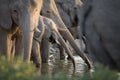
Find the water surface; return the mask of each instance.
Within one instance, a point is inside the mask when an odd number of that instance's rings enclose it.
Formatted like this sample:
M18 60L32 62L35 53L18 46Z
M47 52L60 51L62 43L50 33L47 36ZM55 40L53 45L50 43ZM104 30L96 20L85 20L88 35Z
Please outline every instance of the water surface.
M76 72L74 72L73 65L71 61L66 59L67 60L59 60L61 59L57 58L57 55L56 58L52 60L52 59L48 62L50 63L44 63L42 64L41 73L43 75L49 75L47 76L51 77L57 73L62 72L68 75L69 76L78 75L76 74L81 74L82 75L85 71L85 64L83 60L78 56L74 56L76 63Z

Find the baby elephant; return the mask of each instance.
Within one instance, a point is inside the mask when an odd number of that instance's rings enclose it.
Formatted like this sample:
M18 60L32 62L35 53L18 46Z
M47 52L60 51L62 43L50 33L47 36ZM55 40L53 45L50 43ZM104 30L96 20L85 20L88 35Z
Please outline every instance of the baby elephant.
M31 57L31 61L32 59L34 63L35 63L36 67L40 68L41 66L41 61L42 63L41 56L41 50L40 52L41 45L41 41L45 31L45 25L42 18L40 16L39 19L39 23L36 29L35 29L33 42L32 45Z
M36 65L38 67L41 63L41 56L39 55L43 55L42 58L43 61L48 59L49 55L49 51L50 47L49 42L49 38L52 36L56 42L57 43L62 45L65 49L68 55L68 57L69 55L73 63L74 69L75 67L75 61L73 55L72 55L70 50L68 46L65 42L63 38L59 32L57 28L57 26L51 19L41 16L39 18L39 24L36 30L35 29L33 44L32 51L32 55L31 53L32 57L31 58ZM41 50L40 48L41 46ZM45 59L46 57L47 59Z

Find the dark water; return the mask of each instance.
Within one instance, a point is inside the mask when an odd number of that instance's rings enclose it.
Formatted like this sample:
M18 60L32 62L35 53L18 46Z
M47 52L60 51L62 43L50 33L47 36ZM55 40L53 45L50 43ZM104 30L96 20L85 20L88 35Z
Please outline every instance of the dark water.
M41 73L43 75L48 75L50 77L55 74L61 72L63 72L69 76L72 76L78 74L83 74L85 71L85 65L83 60L78 56L74 56L76 63L76 72L74 72L73 66L72 62L66 59L67 60L61 60L57 58L55 59L51 59L48 64L44 64L46 63L42 64Z

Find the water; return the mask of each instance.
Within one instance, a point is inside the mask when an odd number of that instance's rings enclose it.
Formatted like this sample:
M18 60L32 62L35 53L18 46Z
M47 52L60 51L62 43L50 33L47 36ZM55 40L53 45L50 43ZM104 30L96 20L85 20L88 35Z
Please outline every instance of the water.
M51 76L57 73L62 72L63 72L69 76L71 76L79 74L80 75L81 73L81 75L85 72L86 72L87 69L88 71L87 67L84 62L81 58L81 57L74 55L74 56L76 63L76 72L74 72L74 70L72 62L66 59L67 60L60 60L60 54L59 56L60 53L58 47L57 49L55 45L51 45L51 51L50 49L51 52L49 53L52 53L49 63L45 64L42 64L41 73L43 75L47 75ZM79 39L78 41L76 38L76 43L79 44ZM75 53L73 49L71 48L73 50L70 50L74 52L72 53ZM81 47L79 45L77 46ZM84 49L84 44L83 47ZM53 48L55 49L52 49Z
M50 62L45 64L45 63L42 64L41 73L43 75L48 75L50 77L57 73L62 72L63 72L69 76L71 76L79 74L83 74L85 71L85 65L83 60L78 56L74 56L76 63L76 72L74 72L73 65L71 61L69 60L60 60L59 58L48 61Z

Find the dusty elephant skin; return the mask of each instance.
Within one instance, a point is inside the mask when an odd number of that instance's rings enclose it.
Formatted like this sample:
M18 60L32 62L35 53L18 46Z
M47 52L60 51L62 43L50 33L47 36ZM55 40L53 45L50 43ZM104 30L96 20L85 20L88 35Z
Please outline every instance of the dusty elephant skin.
M45 33L45 25L43 21L44 20L39 17L39 20L37 28L35 29L33 41L32 45L31 58L32 62L33 61L37 68L41 68L42 59L41 58L41 52L40 47L41 49L41 45L42 41L41 43L44 33ZM43 46L42 45L42 47L43 47Z
M72 35L75 39L78 38L78 31L79 21L80 23L79 19L80 9L82 4L81 0L55 0L56 5L60 15L64 23L67 27Z
M64 24L61 18L60 17L59 13L55 4L54 0L44 0L43 5L42 11L41 14L52 19L57 25L58 27L58 29L61 35L64 36L64 39L68 40L68 41L79 56L83 57L82 58L85 62L85 64L86 62L90 70L92 67L93 67L90 61L86 55L82 52L81 51L80 49L76 44L73 37L67 28Z
M98 61L114 69L116 69L120 71L120 36L117 35L120 34L120 4L119 6L120 0L114 0L116 1L110 0L83 0L83 4L81 16L81 25L83 34L86 38L88 53L92 55L93 60Z
M59 32L56 25L50 18L45 18L47 17L40 16L40 21L44 20L43 21L45 26L41 26L41 27L45 27L45 30L43 35L41 45L40 43L41 46L41 50L42 62L47 62L49 57L49 49L50 51L49 47L50 49L49 38L52 36L57 43L59 42L59 44L63 46L70 57L73 63L74 69L76 68L75 60L74 60L73 56L70 51L67 45ZM37 46L33 46L34 49L32 50L36 50ZM39 44L39 42L37 42L37 41L35 42ZM31 54L35 54L37 53L33 53ZM38 40L42 38L40 38L37 40L40 41ZM39 30L41 29L39 28L38 28ZM32 44L35 45L35 43ZM47 55L42 55L45 54Z
M0 0L0 54L3 55L8 55L6 56L10 57L10 48L11 42L10 44L11 37L16 30L16 28L20 28L19 29L21 32L22 36L22 40L19 41L19 44L23 44L22 48L24 49L24 60L28 62L30 61L30 57L32 44L33 36L33 31L35 27L37 27L39 15L39 13L41 9L42 4L42 0ZM16 51L15 53L17 53ZM19 39L19 36L18 37Z

